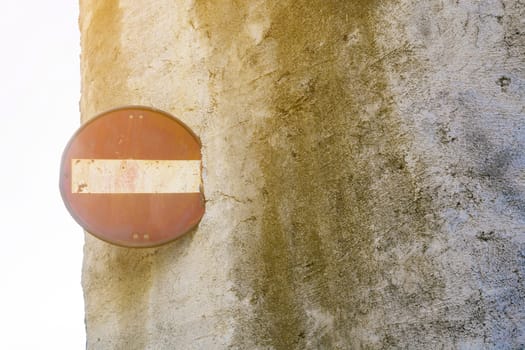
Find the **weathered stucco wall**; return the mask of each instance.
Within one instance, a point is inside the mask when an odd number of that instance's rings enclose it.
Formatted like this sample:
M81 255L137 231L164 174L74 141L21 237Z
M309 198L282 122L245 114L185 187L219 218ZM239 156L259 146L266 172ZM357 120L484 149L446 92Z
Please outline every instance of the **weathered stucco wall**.
M396 1L278 0L223 1L199 0L81 0L82 66L82 117L84 121L107 109L130 104L147 105L170 112L192 128L202 139L207 212L198 228L181 239L161 248L137 250L115 247L86 235L83 281L85 294L88 349L272 349L488 348L515 349L525 347L525 68L524 3L520 0L400 0Z

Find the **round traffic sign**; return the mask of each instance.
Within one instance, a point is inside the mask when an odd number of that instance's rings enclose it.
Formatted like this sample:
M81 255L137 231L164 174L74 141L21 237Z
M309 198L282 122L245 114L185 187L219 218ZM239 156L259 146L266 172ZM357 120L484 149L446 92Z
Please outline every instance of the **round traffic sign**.
M182 235L198 224L204 213L204 199L201 177L201 158L200 142L190 129L173 117L164 112L144 107L135 106L112 110L99 115L82 126L74 135L64 150L60 172L60 191L65 204L72 216L86 231L103 240L113 244L130 247L150 247L166 243Z

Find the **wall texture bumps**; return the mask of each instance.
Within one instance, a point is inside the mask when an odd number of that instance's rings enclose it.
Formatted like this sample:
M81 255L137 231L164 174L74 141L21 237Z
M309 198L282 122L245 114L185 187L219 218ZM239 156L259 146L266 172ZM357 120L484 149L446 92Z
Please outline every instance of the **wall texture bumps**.
M83 281L89 349L279 349L488 348L515 349L525 347L525 34L525 4L520 0L399 0L395 1L283 0L216 1L210 0L81 0L82 84L81 118L85 121L103 111L123 105L139 104L167 110L192 128L202 138L207 212L197 230L164 247L137 250L115 247L86 235Z

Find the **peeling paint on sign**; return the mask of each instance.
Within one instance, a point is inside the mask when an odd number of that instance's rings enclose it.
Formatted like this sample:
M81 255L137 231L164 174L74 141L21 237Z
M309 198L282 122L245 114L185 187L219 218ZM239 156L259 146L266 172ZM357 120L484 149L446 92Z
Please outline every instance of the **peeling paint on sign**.
M73 193L198 193L201 183L201 162L197 160L142 160L126 159L122 160L112 159L72 159L72 184L71 189Z

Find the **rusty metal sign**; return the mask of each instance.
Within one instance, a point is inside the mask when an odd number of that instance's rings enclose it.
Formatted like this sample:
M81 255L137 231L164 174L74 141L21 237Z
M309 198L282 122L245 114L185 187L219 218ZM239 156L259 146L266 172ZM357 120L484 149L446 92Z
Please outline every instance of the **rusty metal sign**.
M129 247L149 247L164 244L182 235L198 224L204 213L204 200L201 177L201 147L198 138L181 122L164 112L143 107L127 107L106 112L92 119L78 130L67 145L63 154L60 172L60 191L65 204L72 216L86 231L103 240L113 244Z

